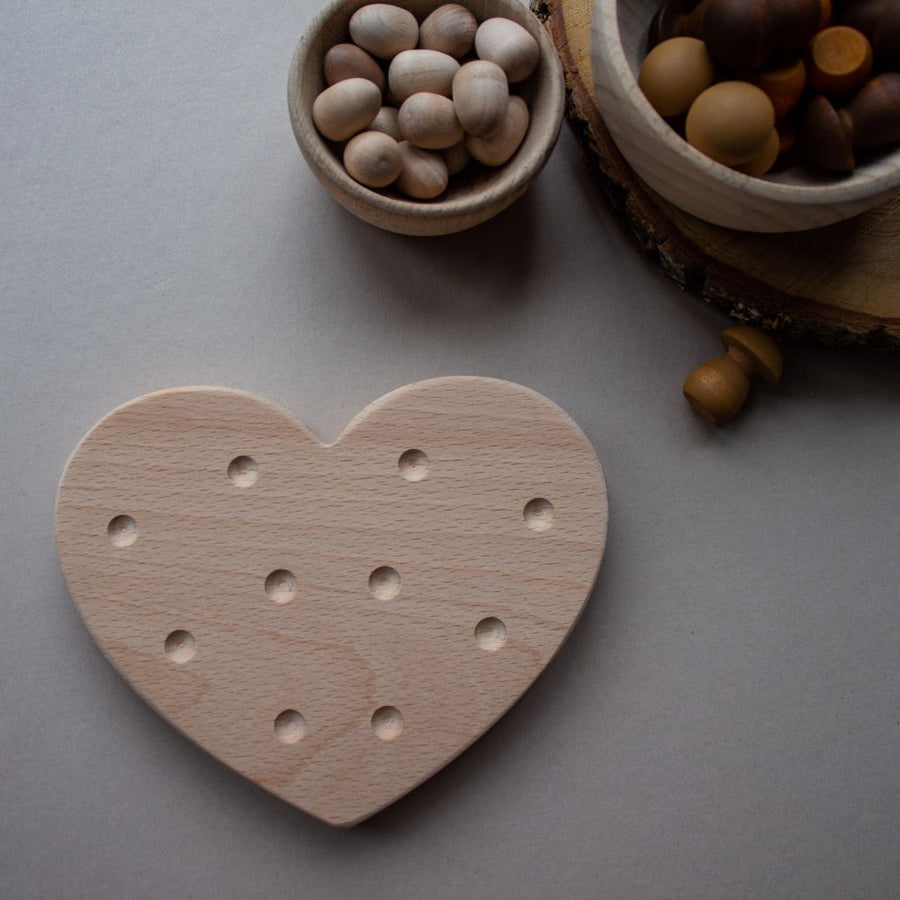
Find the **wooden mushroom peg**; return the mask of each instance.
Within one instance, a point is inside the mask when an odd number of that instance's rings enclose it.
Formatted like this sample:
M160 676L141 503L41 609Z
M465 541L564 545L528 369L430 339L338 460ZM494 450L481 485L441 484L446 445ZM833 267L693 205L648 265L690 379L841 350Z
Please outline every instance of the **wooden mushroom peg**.
M704 363L689 374L683 385L684 396L698 413L715 425L726 423L742 408L748 396L751 380L758 379L768 386L776 384L781 376L783 363L782 354L771 336L751 326L733 326L721 332L721 339L728 352L722 356Z

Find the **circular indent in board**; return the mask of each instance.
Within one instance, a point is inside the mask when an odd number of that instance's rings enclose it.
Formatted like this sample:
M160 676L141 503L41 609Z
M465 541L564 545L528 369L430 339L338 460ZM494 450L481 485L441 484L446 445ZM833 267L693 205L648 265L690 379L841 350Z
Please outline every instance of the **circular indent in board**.
M234 458L230 463L227 470L229 479L236 487L243 488L247 488L255 484L259 476L259 465L251 456L242 455Z
M164 651L169 660L178 665L186 664L196 656L196 640L190 631L179 629L170 633L166 638L164 644Z
M274 729L276 736L283 744L296 744L306 736L307 724L303 715L295 709L285 709L274 719Z
M507 643L507 629L503 621L495 617L488 617L481 620L475 628L475 639L478 647L485 651L494 652L502 648Z
M107 527L107 531L109 538L114 545L121 548L128 547L136 542L138 535L137 524L133 518L127 515L119 515L110 520Z
M404 718L400 710L393 706L382 706L373 713L371 720L371 726L374 733L379 739L387 741L394 740L402 733L404 725Z
M400 457L398 461L398 466L400 473L405 480L412 482L418 482L423 480L428 476L430 465L428 457L422 450L416 449L408 449Z
M291 571L284 569L279 569L270 573L265 580L265 590L269 598L275 603L281 605L293 600L297 592L297 581L295 576Z
M368 586L373 596L380 600L392 600L399 594L401 586L401 578L399 574L393 567L383 566L372 571L369 577Z
M555 517L555 509L550 501L541 497L530 500L525 506L523 512L524 521L529 528L537 532L542 532L548 530L553 524Z

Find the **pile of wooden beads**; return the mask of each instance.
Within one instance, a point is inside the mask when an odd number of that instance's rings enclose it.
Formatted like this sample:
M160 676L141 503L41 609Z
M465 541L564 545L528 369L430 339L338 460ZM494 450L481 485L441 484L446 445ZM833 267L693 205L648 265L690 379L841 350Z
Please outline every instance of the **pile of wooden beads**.
M311 113L318 132L329 141L342 142L343 167L354 180L374 190L391 186L407 196L424 201L442 195L451 177L460 173L473 159L487 166L501 166L511 158L524 139L530 121L526 100L511 91L526 81L538 65L540 51L537 42L524 27L506 18L491 18L479 23L471 11L459 4L441 5L419 23L411 12L394 4L374 3L358 8L349 21L349 41L332 46L323 58L326 87L315 99Z
M792 0L669 0L654 16L648 36L649 51L640 69L639 84L653 107L682 131L689 142L710 157L749 175L762 175L799 141L809 165L834 174L850 174L856 166L856 148L886 147L900 140L900 0L851 0Z

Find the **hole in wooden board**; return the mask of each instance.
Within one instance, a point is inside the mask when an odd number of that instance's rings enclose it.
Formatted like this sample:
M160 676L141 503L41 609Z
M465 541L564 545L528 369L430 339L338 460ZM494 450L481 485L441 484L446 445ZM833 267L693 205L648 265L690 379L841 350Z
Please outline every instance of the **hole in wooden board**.
M291 571L284 569L279 569L270 573L265 580L265 590L270 599L275 603L280 605L290 602L297 594L297 581L295 576Z
M404 719L400 710L393 706L382 706L373 713L371 721L371 727L376 736L382 740L388 741L396 739L403 732Z
M193 659L196 654L196 640L190 631L179 629L170 633L165 640L164 649L166 656L174 663L181 665L186 663Z
M475 628L475 637L478 647L486 651L493 652L502 648L507 643L507 629L503 621L495 617L488 617L481 620Z
M252 457L244 455L233 458L228 467L228 476L234 485L240 488L247 488L255 484L259 476L259 465Z
M544 498L539 497L531 500L526 504L523 511L523 515L526 525L531 529L538 532L542 532L548 530L553 524L555 517L555 510L551 502Z
M137 524L134 519L127 515L118 515L108 522L107 533L112 543L116 546L122 548L131 546L137 540L138 534Z
M380 600L392 600L399 594L401 586L401 579L399 573L391 567L383 566L373 570L369 577L369 589L373 596Z
M293 709L288 709L281 712L274 720L274 728L276 736L283 744L296 744L305 737L307 729L307 722L301 713Z
M409 449L402 454L398 461L398 466L400 473L405 480L412 482L416 482L424 480L428 476L430 464L427 455L422 451L418 449Z

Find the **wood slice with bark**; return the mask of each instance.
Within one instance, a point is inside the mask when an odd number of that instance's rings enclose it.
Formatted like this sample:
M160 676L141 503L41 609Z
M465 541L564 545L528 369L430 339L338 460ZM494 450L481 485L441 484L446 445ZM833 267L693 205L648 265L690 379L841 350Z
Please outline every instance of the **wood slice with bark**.
M531 6L548 29L562 61L567 85L567 118L590 167L608 200L632 231L643 251L658 262L677 285L719 306L737 321L754 324L788 339L806 338L828 346L851 345L900 350L900 196L858 217L825 228L786 234L747 233L712 225L674 207L646 186L624 161L606 127L594 95L590 53L591 0L532 0Z

